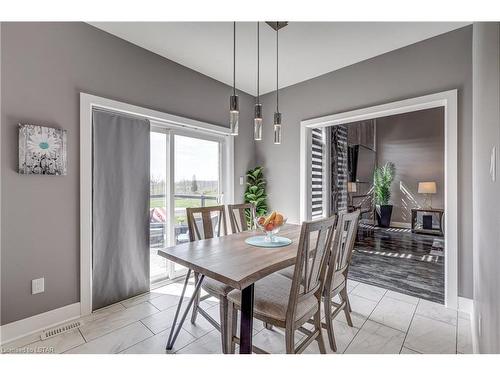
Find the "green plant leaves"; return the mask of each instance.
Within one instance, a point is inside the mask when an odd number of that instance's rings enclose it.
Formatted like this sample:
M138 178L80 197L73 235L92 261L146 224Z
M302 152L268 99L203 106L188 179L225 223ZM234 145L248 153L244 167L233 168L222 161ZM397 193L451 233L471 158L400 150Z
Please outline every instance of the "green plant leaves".
M387 162L384 166L375 168L373 179L374 191L374 196L375 204L380 205L385 205L389 204L390 199L391 195L391 185L394 179L395 175L395 165L391 162Z
M262 166L258 166L253 169L247 171L246 176L247 177L246 190L244 194L244 198L246 203L253 203L256 208L256 212L258 216L262 216L267 214L267 195L265 190L266 182L264 178Z

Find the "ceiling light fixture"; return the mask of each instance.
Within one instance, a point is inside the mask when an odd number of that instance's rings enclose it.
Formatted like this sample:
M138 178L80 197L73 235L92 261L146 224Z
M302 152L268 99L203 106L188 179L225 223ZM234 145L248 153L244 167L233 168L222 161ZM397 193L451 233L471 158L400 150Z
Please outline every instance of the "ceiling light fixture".
M268 25L273 28L276 32L276 111L274 114L274 144L282 144L282 115L279 111L279 30L284 27L288 25L288 22L277 22L267 22Z
M254 109L254 140L258 141L262 140L262 105L260 102L259 90L260 88L259 82L260 76L260 35L259 22L257 22L257 92L256 103Z
M239 118L239 99L236 93L235 81L236 73L236 22L233 22L233 95L230 96L230 131L231 135L238 136Z

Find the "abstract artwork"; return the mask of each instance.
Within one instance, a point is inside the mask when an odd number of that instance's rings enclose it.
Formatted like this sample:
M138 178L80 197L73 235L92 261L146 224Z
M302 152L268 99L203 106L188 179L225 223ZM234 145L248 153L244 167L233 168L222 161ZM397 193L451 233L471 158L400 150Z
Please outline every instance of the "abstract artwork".
M34 125L27 125L19 124L19 174L67 175L67 131L65 130Z

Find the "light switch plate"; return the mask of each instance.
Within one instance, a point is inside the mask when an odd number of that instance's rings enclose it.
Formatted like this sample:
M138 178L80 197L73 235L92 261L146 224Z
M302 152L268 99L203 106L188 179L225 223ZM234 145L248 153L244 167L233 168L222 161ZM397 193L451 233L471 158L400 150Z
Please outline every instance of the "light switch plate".
M32 280L32 294L36 294L43 293L44 291L44 278L40 278Z
M242 176L240 176L240 185L244 185L244 177Z
M495 182L496 180L496 147L493 147L491 151L490 160L490 174L492 182Z

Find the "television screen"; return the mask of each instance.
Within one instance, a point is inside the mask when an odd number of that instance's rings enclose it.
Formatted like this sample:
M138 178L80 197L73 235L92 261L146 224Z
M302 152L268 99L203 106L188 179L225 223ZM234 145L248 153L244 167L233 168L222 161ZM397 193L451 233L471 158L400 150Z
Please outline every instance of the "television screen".
M348 147L348 156L349 178L349 182L360 182L371 183L373 179L373 174L375 166L375 159L376 155L374 151L368 148L361 145L354 145Z

